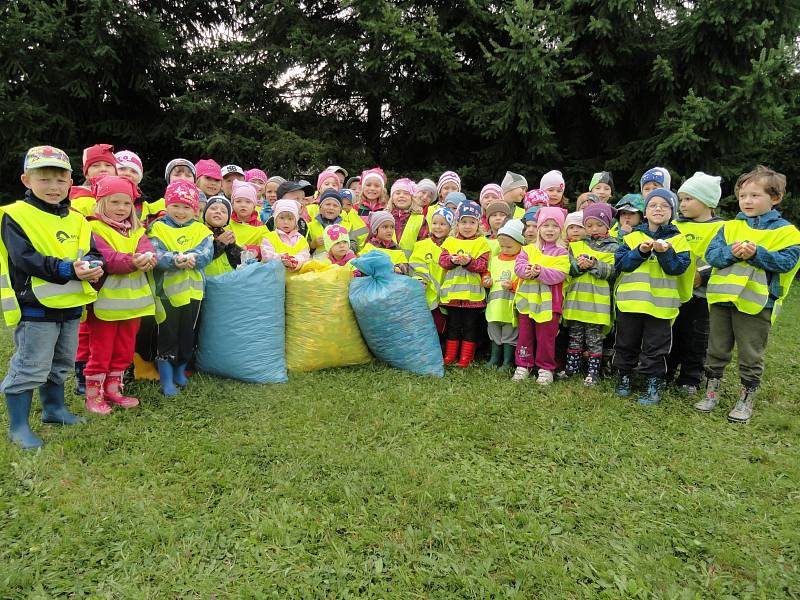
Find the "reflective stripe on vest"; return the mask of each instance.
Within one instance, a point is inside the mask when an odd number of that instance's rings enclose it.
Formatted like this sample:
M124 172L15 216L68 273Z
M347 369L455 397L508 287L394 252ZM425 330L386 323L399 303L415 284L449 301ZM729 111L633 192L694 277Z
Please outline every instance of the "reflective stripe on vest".
M687 301L694 295L694 279L698 268L706 265L704 258L708 246L719 230L726 223L722 221L717 221L701 223L690 221L677 221L673 223L684 235L690 247L691 253L691 262L685 274L679 277L679 290L682 303Z
M463 266L458 266L452 269L445 270L441 287L440 304L447 304L454 301L483 302L485 298L485 290L481 284L481 274L469 271ZM481 236L471 240L466 240L449 237L443 242L441 248L446 249L452 255L467 255L475 259L490 251L485 238Z
M543 323L552 320L553 316L552 290L550 285L541 283L538 279L521 279L516 294L515 304L519 313L527 315L536 322ZM533 265L538 264L544 267L562 271L565 275L569 273L569 255L553 256L543 254L539 248L532 243L523 248L528 257L529 264Z
M721 269L713 269L707 288L707 297L709 304L732 302L738 310L746 314L758 314L769 301L769 280L766 271L745 261L738 261L728 267ZM792 225L769 230L752 229L742 218L724 223L724 234L726 243L731 244L740 241L750 241L770 252L777 251L800 244L800 232ZM788 273L773 273L773 277L778 276L781 290L780 295L775 301L772 313L772 322L774 323L780 311L783 302L800 267L800 262Z
M432 239L428 238L417 242L409 260L409 265L414 275L426 282L426 298L430 311L438 307L441 293L441 283L444 279L445 271L439 264L439 260L442 250Z
M196 220L183 227L173 228L162 221L158 220L151 225L150 232L151 237L155 237L162 241L167 250L174 252L186 252L196 247L205 239L212 236L210 229ZM203 298L203 273L196 269L180 269L175 271L164 272L162 283L163 291L173 307L185 306L193 299L199 300Z
M582 323L596 324L610 327L612 318L611 301L611 292L608 281L598 278L587 271L571 280L565 291L562 315L564 319ZM580 256L584 254L613 266L615 257L613 253L596 251L584 241L570 243L570 250L573 256Z

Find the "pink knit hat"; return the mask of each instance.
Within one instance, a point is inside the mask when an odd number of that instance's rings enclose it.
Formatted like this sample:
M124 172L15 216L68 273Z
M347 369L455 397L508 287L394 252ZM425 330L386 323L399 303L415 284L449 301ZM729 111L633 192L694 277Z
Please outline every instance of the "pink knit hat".
M268 180L267 174L263 171L257 168L253 168L245 171L245 181L249 182L255 179L262 181L262 183L266 184Z
M289 212L294 216L296 220L299 218L299 205L297 201L290 199L282 199L275 202L272 207L273 209L273 215L277 216L283 212Z
M117 193L122 193L128 195L134 200L139 196L136 186L129 180L120 176L105 176L96 180L92 187L93 196L98 200L104 197Z
M143 177L143 165L139 156L134 152L127 150L121 150L123 151L116 152L114 156L116 157L118 167L125 167L133 169L137 173L140 178Z
M565 190L565 182L562 173L558 170L551 170L543 175L540 181L540 189L545 190L551 187L555 187L560 190Z
M318 177L317 182L317 190L319 190L321 186L327 179L332 178L336 180L336 189L338 189L340 184L340 180L338 174L334 171L327 170L321 172Z
M231 194L231 202L237 198L243 198L251 202L256 203L257 201L258 193L256 188L253 183L239 181L234 179Z
M523 202L524 208L527 209L536 206L548 207L549 203L549 195L542 189L533 189L526 192Z
M544 206L537 211L537 223L540 225L549 220L554 220L558 225L562 230L564 227L567 211L558 207L554 207Z
M379 167L375 167L370 169L363 171L361 175L361 182L362 186L365 185L367 180L371 178L373 179L377 179L380 181L381 185L385 187L386 183L386 176L383 170Z
M85 176L89 167L96 162L102 161L107 162L116 167L117 163L113 146L109 144L96 144L84 149L83 154L83 172Z
M497 198L503 200L504 196L502 189L499 185L494 183L491 183L484 186L481 190L479 196L479 201L482 206L483 202L485 196L490 193L496 194Z
M440 177L437 184L437 193L441 193L441 190L444 185L449 182L455 183L458 187L458 191L461 191L461 180L458 174L453 171L445 171Z
M221 166L217 162L212 159L202 159L195 164L196 174L196 179L202 176L206 176L220 181L223 179Z
M164 197L166 206L173 204L184 204L190 206L196 213L199 205L199 192L197 187L194 183L184 180L178 180L169 184L166 189Z
M391 195L397 190L405 191L412 196L416 194L417 188L415 182L408 178L401 178L396 180L391 187Z

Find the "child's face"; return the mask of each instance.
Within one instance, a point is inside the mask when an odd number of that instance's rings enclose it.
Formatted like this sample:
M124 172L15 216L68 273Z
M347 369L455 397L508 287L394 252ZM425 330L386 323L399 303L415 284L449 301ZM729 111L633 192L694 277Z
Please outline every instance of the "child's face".
M448 194L452 192L459 192L459 186L454 182L446 182L439 191L439 195L440 203L444 203L444 201Z
M250 180L250 183L256 188L258 197L263 197L264 192L265 188L265 183L260 179L255 178Z
M473 217L467 216L463 216L458 222L458 231L461 236L465 238L472 238L476 236L478 232L479 223L478 220Z
M433 201L433 196L432 191L427 190L417 192L417 197L421 206L425 207L429 206Z
M136 185L140 184L142 177L133 168L126 166L119 166L117 169L117 173L120 177L124 177Z
M105 161L97 161L88 167L86 175L87 180L88 180L94 177L113 175L117 174L116 165L110 163Z
M350 184L349 189L353 190L354 197L358 198L357 197L361 190L361 185L359 181L355 181Z
M741 211L748 217L753 217L762 215L768 212L781 201L781 197L771 197L761 182L757 179L751 179L741 186L738 193L739 206Z
M341 207L339 203L335 200L331 199L327 199L320 204L320 213L323 218L330 220L337 218L341 212Z
M349 249L349 244L345 241L341 241L336 243L330 248L329 253L334 259L339 260L343 258L347 253Z
M175 203L166 206L166 212L175 223L181 225L191 220L195 214L193 210L189 205L181 203Z
M537 237L537 223L534 221L528 221L525 226L523 234L527 245L533 243L534 243Z
M349 212L353 207L353 203L351 199L346 197L342 199L342 212L349 213Z
M488 223L491 229L492 233L496 234L499 229L506 223L507 217L505 213L501 212L495 212L488 216Z
M490 203L494 201L503 200L503 198L501 198L494 192L487 192L480 200L481 207L485 209Z
M115 221L123 221L130 218L133 210L133 200L129 195L122 193L116 193L108 196L104 197L104 213L106 217Z
M389 221L379 224L376 234L376 238L381 241L387 242L392 240L392 236L394 232L394 224Z
M505 193L505 200L515 204L520 204L523 200L525 196L527 189L520 187L510 190Z
M246 198L240 197L234 198L232 203L234 211L241 221L247 221L250 217L255 209L255 204Z
M69 171L57 168L45 167L46 168L32 169L28 171L21 176L21 180L25 187L31 190L36 197L49 204L57 205L67 197L72 181Z
M306 202L304 192L301 190L295 190L284 195L284 199L289 199L297 201L301 206L304 206Z
M434 238L438 239L442 239L448 236L450 231L450 225L445 218L440 215L437 215L433 217L431 224L431 232Z
M647 181L642 188L642 197L646 197L649 192L655 189L658 189L662 187L658 182L654 181Z
M195 180L194 176L191 171L188 167L183 165L179 165L174 168L170 173L169 180L170 183L177 181L184 180L194 182Z
M391 197L393 206L401 210L407 210L411 207L412 201L412 197L410 193L404 190L395 190Z
M661 198L655 198L646 205L645 216L649 224L654 226L658 226L668 223L672 216L671 205L665 200Z
M560 204L563 198L564 191L558 186L551 186L553 187L546 188L545 191L548 195L549 201L549 205L554 206Z
M200 176L197 181L197 187L209 197L216 195L221 191L222 181L206 176Z
M224 175L222 182L222 190L224 194L227 198L231 198L233 182L236 181L244 181L244 176L238 173L231 173Z
M275 217L275 227L285 233L289 233L293 232L296 228L297 221L295 217L292 213L288 212L282 212Z
M688 194L681 192L683 193L679 193L679 201L680 199L679 210L683 216L688 219L696 219L699 217L706 216L711 213L711 209L701 202Z
M560 238L561 234L561 229L555 221L550 218L540 225L538 229L539 237L546 242L554 242Z
M338 176L334 174L329 175L320 184L319 190L320 195L325 191L329 189L338 190L340 182Z
M521 245L517 241L510 237L506 235L501 235L497 237L499 245L502 254L509 256L513 256L519 254L521 249Z
M633 230L633 228L641 224L642 218L641 213L637 212L621 211L618 214L618 220L620 229L624 231L629 232Z
M607 236L608 232L608 227L598 219L590 218L585 221L584 226L587 235L592 238L598 238Z
M228 221L228 215L227 210L221 202L215 202L206 210L205 217L206 224L212 227L224 227Z
M366 182L363 187L363 194L368 200L373 201L377 200L381 197L382 187L381 183L373 178L369 178Z
M278 182L268 182L264 187L264 192L265 198L271 206L277 199L277 194Z
M579 225L575 224L571 224L566 228L567 238L568 242L574 242L583 240L586 237L587 233L585 228Z
M602 202L607 203L611 196L612 192L611 186L605 183L597 183L590 191L598 196Z

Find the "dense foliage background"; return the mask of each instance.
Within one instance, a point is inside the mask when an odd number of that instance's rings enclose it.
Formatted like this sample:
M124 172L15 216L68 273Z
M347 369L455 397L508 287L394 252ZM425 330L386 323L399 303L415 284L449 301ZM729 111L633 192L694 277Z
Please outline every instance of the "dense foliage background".
M787 173L791 190L800 179L796 157L800 149L799 0L662 1L634 0L468 1L464 2L359 0L306 2L238 0L11 0L0 5L0 194L6 201L20 193L18 177L25 148L47 142L66 149L79 166L81 148L102 141L139 152L146 165L145 191L161 193L163 164L179 154L194 160L208 156L286 176L315 173L332 162L357 170L378 163L391 174L436 175L446 167L459 170L469 191L501 178L507 168L526 174L533 186L544 171L560 167L566 174L570 198L583 191L593 170L612 169L620 192L635 189L641 171L657 163L672 170L675 184L698 169L722 175L729 195L736 176L761 161ZM798 217L794 200L783 208Z

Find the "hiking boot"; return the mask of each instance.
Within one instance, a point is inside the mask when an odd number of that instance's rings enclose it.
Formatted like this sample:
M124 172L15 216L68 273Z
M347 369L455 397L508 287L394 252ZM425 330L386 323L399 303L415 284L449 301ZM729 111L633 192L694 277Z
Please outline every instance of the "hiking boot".
M721 383L721 379L717 378L709 378L707 381L706 392L705 397L694 405L695 410L704 413L710 412L719 404L719 394Z
M638 399L638 404L645 406L656 405L661 401L664 384L664 380L660 378L652 376L648 376L646 383L646 390Z
M615 390L617 395L623 397L629 397L632 393L632 378L630 374L620 374L619 376L617 385Z
M746 387L742 387L739 399L733 409L729 412L727 417L730 422L741 423L748 423L752 417L753 411L753 405L756 398L757 388Z

